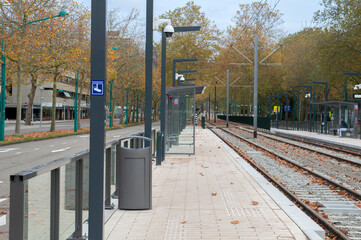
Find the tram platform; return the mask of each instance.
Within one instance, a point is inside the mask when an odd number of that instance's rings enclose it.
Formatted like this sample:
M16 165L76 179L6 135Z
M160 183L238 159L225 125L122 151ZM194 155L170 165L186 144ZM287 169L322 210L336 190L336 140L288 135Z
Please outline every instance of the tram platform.
M320 141L333 144L346 146L361 150L360 143L361 145L361 139L355 138L357 139L353 138L340 137L336 135L332 135L320 134L315 132L303 131L290 130L278 129L271 129L272 134L273 133L277 133L284 134L292 136L301 137L307 139Z
M133 211L118 210L110 217L105 226L105 239L228 239L260 239L264 240L279 239L324 239L325 233L320 227L289 200L271 184L208 129L197 128L195 137L196 150L195 155L167 155L165 161L159 166L153 166L153 204L151 210Z

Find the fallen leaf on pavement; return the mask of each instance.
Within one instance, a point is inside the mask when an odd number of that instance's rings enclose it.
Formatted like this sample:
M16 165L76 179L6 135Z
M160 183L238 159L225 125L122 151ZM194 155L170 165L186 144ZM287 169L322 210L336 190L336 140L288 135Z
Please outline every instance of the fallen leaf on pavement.
M252 201L252 205L257 205L260 204L256 201Z
M216 193L212 193L212 196L216 196L218 194Z
M239 221L233 221L230 223L235 224L239 224Z

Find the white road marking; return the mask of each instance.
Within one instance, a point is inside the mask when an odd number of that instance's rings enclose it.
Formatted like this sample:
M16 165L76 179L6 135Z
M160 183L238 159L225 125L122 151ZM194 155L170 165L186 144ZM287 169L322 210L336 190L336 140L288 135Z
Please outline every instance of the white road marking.
M6 215L4 215L0 217L0 226L6 225Z
M50 147L54 147L56 145L50 145Z
M5 181L0 181L0 184L4 182Z
M18 155L22 153L23 152L17 152L16 155Z
M0 203L6 201L8 199L6 198L1 198L0 201Z
M0 149L0 153L4 153L15 150L20 149L18 148L10 148L8 149Z
M69 147L65 148L56 150L52 150L52 153L58 152L62 152L67 150L71 148L72 147Z
M90 136L88 135L82 135L78 137L82 138L88 138Z
M41 149L40 148L36 148L33 150L37 151Z
M122 136L119 135L117 136L113 136L113 138L120 138Z

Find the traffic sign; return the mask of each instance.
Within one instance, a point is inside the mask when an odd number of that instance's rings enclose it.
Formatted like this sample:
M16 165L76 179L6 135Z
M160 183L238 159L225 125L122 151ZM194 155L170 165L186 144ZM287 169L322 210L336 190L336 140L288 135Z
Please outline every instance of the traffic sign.
M104 80L91 80L91 96L104 96Z
M356 99L361 99L361 93L353 93L353 98Z
M24 102L24 106L27 107L28 105L28 103L26 102Z
M274 108L273 112L280 112L280 106L274 106Z

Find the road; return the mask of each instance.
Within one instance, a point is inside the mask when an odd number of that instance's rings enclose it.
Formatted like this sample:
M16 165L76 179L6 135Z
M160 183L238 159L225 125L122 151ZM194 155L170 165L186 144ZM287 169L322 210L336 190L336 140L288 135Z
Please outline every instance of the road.
M50 121L43 121L43 122L40 127L40 122L35 122L31 125L25 125L23 120L20 128L21 134L33 132L48 131L50 130ZM55 124L56 130L70 129L73 129L74 125L74 124L73 120L63 120L61 121L56 121L56 126ZM9 121L5 123L5 135L13 135L15 132L15 121ZM82 120L80 121L82 129L83 128L88 128L90 125L89 119L85 119L87 120Z
M85 134L81 135L71 136L38 141L16 144L0 147L0 212L8 212L9 202L10 183L9 181L10 175L27 169L53 161L58 160L71 155L88 149L89 145L89 134ZM139 125L115 130L107 131L106 136L106 141L108 142L140 132L144 131L144 125ZM5 239L1 232L7 232L7 225L1 226L4 219L0 219L0 240ZM159 123L153 123L153 128L159 129ZM6 222L8 222L8 213L7 218Z

